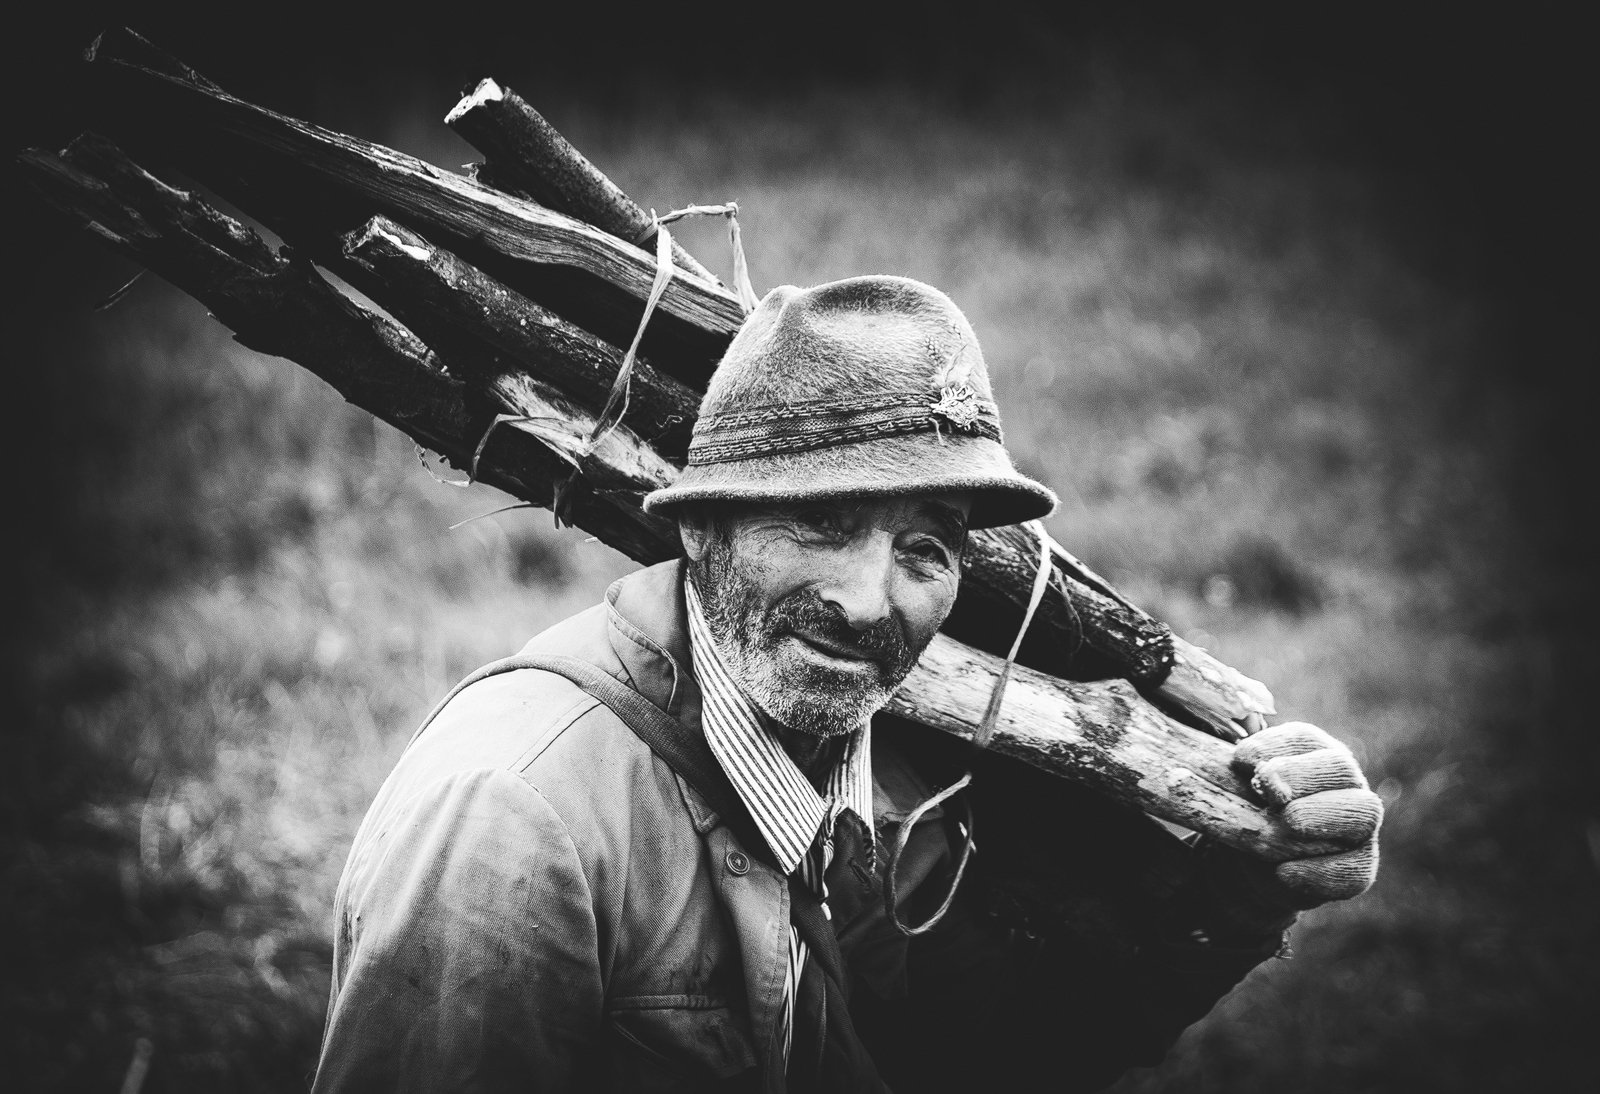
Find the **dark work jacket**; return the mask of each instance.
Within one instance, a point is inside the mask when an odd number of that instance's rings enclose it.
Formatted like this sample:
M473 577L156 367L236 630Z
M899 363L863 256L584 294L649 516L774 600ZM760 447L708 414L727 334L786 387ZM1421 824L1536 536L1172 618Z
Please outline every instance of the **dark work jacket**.
M419 731L382 787L356 837L337 894L333 984L315 1090L537 1090L541 1091L784 1090L785 1078L778 1033L790 914L786 881L610 710L566 679L544 671L522 670L493 674L456 692ZM909 941L886 921L881 894L883 858L858 847L829 890L833 920L852 985L850 1011L884 1077L906 1089L991 1089L1047 1077L1045 1089L1087 1089L1109 1082L1130 1065L1156 1062L1177 1034L1271 949L1219 950L1161 937L1114 949L1030 938L987 906L977 883L930 934ZM538 635L526 649L577 657L599 667L698 733L700 695L691 675L680 563L667 563L617 581L601 604ZM900 888L912 913L936 906L946 889L956 829L933 809L919 823L899 866ZM932 785L893 742L874 738L874 822L882 848Z

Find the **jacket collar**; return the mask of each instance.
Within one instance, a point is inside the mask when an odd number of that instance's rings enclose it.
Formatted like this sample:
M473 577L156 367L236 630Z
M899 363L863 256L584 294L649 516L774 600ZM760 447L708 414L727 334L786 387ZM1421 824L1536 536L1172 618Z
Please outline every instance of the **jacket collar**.
M701 696L690 669L691 658L686 609L683 597L685 563L681 559L651 566L620 578L609 587L606 597L609 637L613 651L634 690L667 713L691 725L699 725Z
M681 559L647 567L616 580L605 594L610 644L626 682L644 698L703 735L702 721L704 694L693 674L689 617L685 597L686 564ZM868 732L863 729L857 736L828 792L857 815L862 843L870 848L874 843L872 817L872 773ZM785 842L775 839L771 825L760 823L761 835L790 872L794 866L791 855L778 850ZM690 802L699 826L708 825L715 816L702 804ZM820 812L803 834L802 851L821 822ZM805 784L805 795L821 804L816 792ZM719 763L728 768L725 753L717 752ZM736 777L734 783L742 797L745 793Z
M685 583L683 596L687 611L692 662L703 700L702 724L706 739L785 875L794 872L820 831L831 842L838 818L846 810L853 810L871 839L872 793L870 753L870 721L846 737L820 793L795 764L736 681L711 633L692 583Z

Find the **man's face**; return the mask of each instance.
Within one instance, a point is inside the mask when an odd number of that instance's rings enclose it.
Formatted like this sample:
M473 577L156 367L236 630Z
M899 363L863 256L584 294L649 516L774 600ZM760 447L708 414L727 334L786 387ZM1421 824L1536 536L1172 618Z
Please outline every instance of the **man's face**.
M898 498L830 500L783 504L728 505L715 518L684 519L680 528L711 632L748 697L771 718L789 728L824 738L850 732L881 708L909 672L949 612L955 600L970 497L961 493Z

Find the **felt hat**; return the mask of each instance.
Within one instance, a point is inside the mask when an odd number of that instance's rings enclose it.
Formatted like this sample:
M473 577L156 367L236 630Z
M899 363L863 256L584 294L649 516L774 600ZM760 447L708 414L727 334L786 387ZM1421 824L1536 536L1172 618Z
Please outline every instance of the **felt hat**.
M943 292L917 281L895 276L863 276L805 289L783 285L770 291L734 337L709 383L693 433L686 468L673 485L644 498L646 512L667 513L679 503L721 500L768 501L966 491L975 494L970 527L990 527L1047 516L1058 502L1051 490L1018 472L1007 454L981 348L965 316Z

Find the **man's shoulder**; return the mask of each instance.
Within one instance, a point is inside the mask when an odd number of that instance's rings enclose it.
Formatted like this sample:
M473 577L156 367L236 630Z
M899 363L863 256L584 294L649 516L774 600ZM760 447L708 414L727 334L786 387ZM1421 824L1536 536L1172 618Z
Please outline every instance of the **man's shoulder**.
M576 773L593 780L619 771L616 759L629 754L648 760L650 748L609 707L560 673L533 667L509 667L470 684L450 699L407 749L400 762L436 771L466 767L508 769L534 784Z
M462 689L444 705L422 734L408 746L378 792L356 842L355 855L385 831L480 831L497 839L543 841L538 832L564 830L579 859L594 866L606 857L606 847L624 844L639 815L648 815L651 829L672 828L677 817L687 833L694 825L676 778L614 713L568 680L551 672L518 668L491 675ZM487 811L497 818L493 826L475 829L468 821ZM536 853L532 843L522 851Z
M605 632L605 608L602 604L573 616L531 640L517 656L481 668L437 709L402 754L386 785L387 796L405 798L423 788L465 772L491 770L512 773L541 794L568 820L641 793L654 786L675 800L679 794L671 772L613 710L560 673L526 665L543 653L578 658L628 685L627 675L611 651Z
M407 749L400 761L433 769L490 767L525 773L561 736L582 722L585 734L605 734L624 725L600 702L562 675L530 667L505 667L462 688L443 705Z

